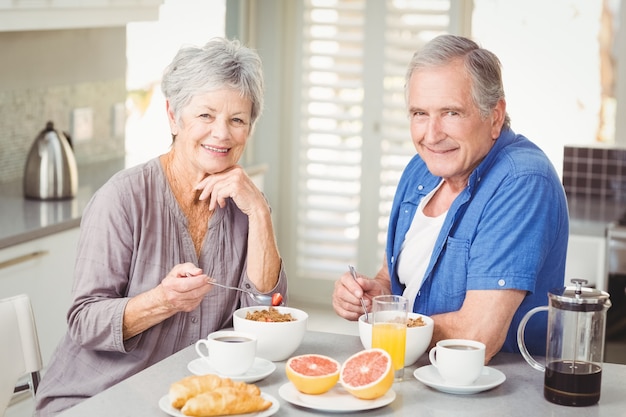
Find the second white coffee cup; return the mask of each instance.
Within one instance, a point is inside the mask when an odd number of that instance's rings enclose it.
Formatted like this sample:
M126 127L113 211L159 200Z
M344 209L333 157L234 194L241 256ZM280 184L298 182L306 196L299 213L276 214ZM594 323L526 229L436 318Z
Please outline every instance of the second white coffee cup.
M235 376L245 374L252 366L256 356L256 349L257 339L255 335L247 333L234 331L217 331L208 335L207 339L201 339L196 342L195 347L197 353L202 358L219 374L225 376Z
M453 385L465 386L470 385L476 381L481 374L484 366L485 354L485 345L477 341L462 339L448 339L439 341L429 352L429 358L432 365L436 367L439 373L446 383Z

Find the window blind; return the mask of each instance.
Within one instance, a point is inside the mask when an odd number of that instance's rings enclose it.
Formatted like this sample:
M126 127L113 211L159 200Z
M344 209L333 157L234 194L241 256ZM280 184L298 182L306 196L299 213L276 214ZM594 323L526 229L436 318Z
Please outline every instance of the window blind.
M298 194L295 201L296 279L320 279L336 280L347 268L347 264L357 264L373 273L380 265L383 259L388 217L395 188L402 170L415 152L410 137L404 95L404 79L407 65L415 50L436 35L449 32L452 0L302 0L302 14L301 75L299 79L300 108L295 111L299 121L299 136L296 150L299 169L297 173Z

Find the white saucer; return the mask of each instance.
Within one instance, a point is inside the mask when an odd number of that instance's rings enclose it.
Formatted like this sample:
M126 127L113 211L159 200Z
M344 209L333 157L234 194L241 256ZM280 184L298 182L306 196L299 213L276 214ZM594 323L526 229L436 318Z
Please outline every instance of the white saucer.
M222 375L217 372L213 368L208 362L201 358L198 358L189 362L187 367L189 371L196 375L213 374L229 378L234 381L242 381L248 383L258 381L270 375L276 369L276 365L272 362L263 358L256 357L252 366L247 372L241 375L233 376Z
M506 380L506 376L500 371L494 368L485 366L480 377L472 384L467 386L451 385L445 382L440 375L437 369L432 365L428 365L419 368L414 371L414 377L421 382L430 387L446 393L457 394L473 394L491 389L501 384Z

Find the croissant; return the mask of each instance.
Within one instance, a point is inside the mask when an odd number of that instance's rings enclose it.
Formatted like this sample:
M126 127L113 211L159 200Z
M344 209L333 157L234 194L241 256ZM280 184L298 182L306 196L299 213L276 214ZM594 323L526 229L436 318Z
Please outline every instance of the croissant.
M260 396L260 390L256 385L238 381L233 381L228 378L222 378L216 375L208 374L207 375L195 376L195 375L184 378L172 384L169 391L169 398L172 406L179 409L191 398L201 393L214 390L220 387L229 387L249 393L251 395Z
M273 404L259 395L255 395L243 390L239 390L233 387L221 387L212 391L199 394L188 400L182 408L181 411L184 415L196 417L206 417L224 415L229 415L259 412L267 409Z

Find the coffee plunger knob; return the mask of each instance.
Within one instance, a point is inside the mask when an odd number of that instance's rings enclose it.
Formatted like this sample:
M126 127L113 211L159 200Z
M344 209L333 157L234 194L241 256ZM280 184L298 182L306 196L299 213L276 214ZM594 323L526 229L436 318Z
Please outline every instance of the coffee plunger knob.
M575 294L579 295L582 294L582 286L586 285L588 282L587 280L583 279L572 279L571 282L576 285Z

